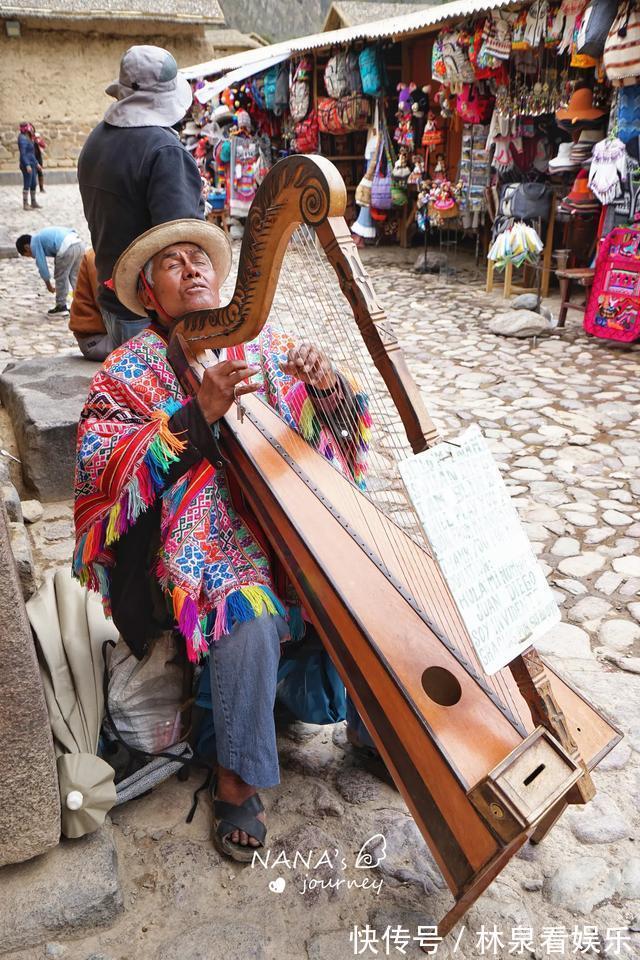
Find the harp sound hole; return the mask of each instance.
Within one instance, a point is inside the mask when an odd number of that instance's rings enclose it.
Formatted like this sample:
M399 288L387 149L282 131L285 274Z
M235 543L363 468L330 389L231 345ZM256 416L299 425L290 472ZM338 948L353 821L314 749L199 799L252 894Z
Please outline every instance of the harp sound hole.
M462 692L460 684L456 677L447 669L437 666L432 666L425 670L421 679L422 686L428 697L436 703L443 706L452 706L459 702Z
M542 772L545 768L545 764L541 764L537 767L524 779L523 784L526 786L530 785Z

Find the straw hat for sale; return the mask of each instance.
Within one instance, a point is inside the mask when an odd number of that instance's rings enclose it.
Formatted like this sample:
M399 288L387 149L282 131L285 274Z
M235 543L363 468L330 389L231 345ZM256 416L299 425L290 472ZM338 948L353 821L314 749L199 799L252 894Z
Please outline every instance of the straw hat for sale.
M232 256L231 244L228 236L221 228L208 222L195 219L180 219L167 222L153 227L134 240L118 259L113 270L112 281L116 295L122 304L138 316L147 316L146 311L138 298L138 282L140 273L148 261L167 246L178 243L190 243L198 245L207 253L216 273L220 286L229 274Z

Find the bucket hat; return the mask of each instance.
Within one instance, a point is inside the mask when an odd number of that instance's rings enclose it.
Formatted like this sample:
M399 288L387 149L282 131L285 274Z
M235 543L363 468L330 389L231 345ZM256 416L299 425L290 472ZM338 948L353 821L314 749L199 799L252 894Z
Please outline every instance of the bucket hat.
M232 257L231 244L227 234L219 227L208 222L195 219L180 219L167 222L153 227L134 240L120 256L114 266L112 278L114 290L121 303L138 316L146 316L146 311L138 298L138 284L139 274L149 259L171 244L180 243L190 243L198 245L207 253L216 273L220 286L226 278L230 270Z
M604 116L605 110L593 107L593 91L588 88L584 87L575 90L571 96L567 108L556 110L556 119L559 121L570 121L574 123L587 120L595 120Z
M136 127L157 126L170 127L183 118L192 102L193 94L189 83L178 71L177 63L171 53L163 48L150 45L136 45L129 48L121 59L119 77L106 88L106 93L118 101L105 111L104 121L116 127Z

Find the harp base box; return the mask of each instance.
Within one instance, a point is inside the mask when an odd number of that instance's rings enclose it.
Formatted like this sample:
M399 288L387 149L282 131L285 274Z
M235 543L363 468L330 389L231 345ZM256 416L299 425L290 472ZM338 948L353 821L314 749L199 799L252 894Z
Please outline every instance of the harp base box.
M478 784L467 795L490 828L502 842L508 843L523 833L529 831L569 790L581 776L583 771L552 735L540 726Z

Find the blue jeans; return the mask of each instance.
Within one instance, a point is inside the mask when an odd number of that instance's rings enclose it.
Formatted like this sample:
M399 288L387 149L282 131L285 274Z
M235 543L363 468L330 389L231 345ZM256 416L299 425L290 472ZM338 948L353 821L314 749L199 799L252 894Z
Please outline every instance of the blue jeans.
M289 635L289 628L284 618L263 613L260 617L246 622L236 623L231 633L211 644L209 658L215 750L220 765L235 772L245 783L264 788L275 786L280 782L274 715L274 711L281 640Z
M260 618L236 625L232 631L210 647L208 675L203 674L196 704L206 710L198 736L197 752L204 759L215 761L238 774L244 782L260 788L275 786L279 783L279 766L275 732L274 711L280 654L280 640L289 634L289 627L281 617L263 614ZM373 743L351 700L347 696L347 721L364 743L373 747Z
M119 315L106 309L101 306L100 310L107 332L111 346L110 351L115 349L140 332L148 326L150 322L149 317L137 317L130 313L130 319L124 319Z
M27 172L26 167L21 165L20 168L23 178L23 190L28 190L35 191L37 183L37 173L35 164L31 164L31 173Z

